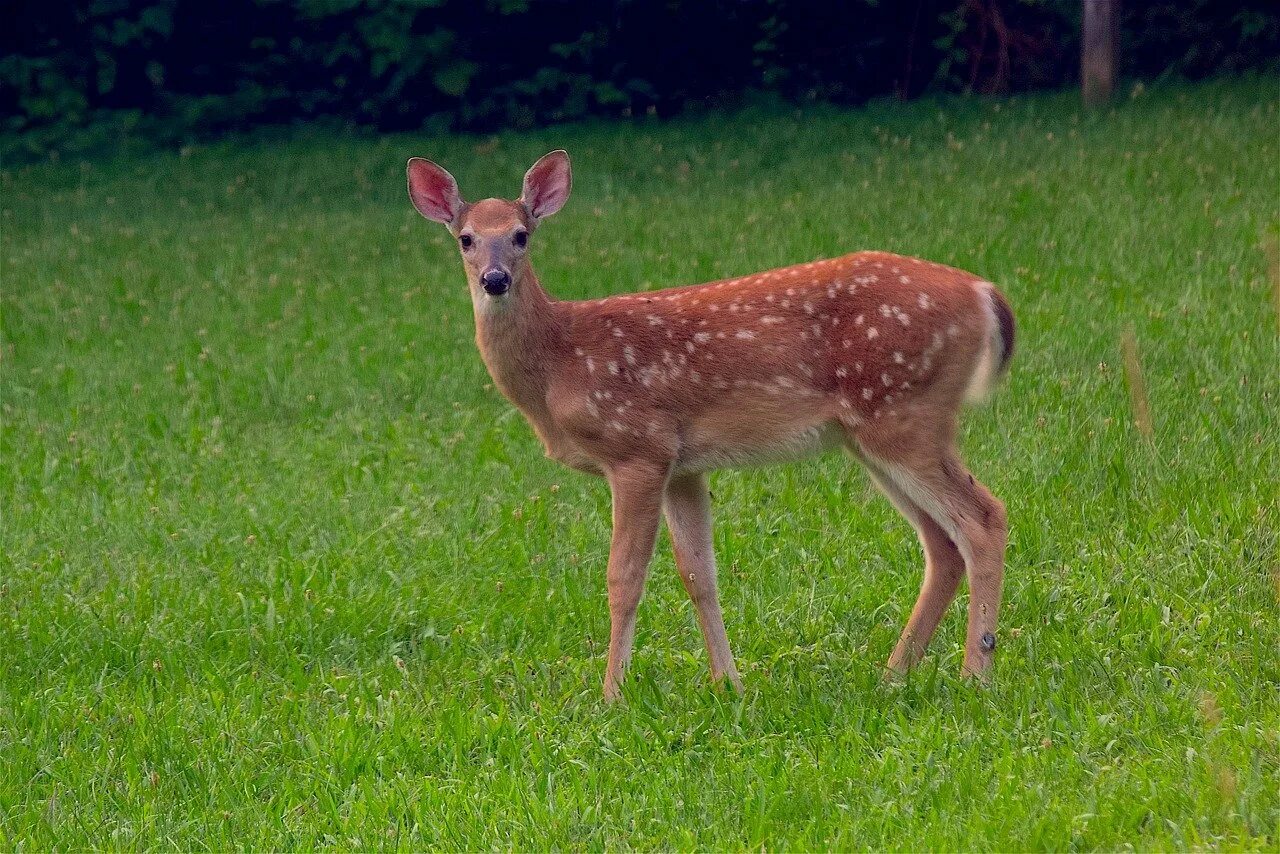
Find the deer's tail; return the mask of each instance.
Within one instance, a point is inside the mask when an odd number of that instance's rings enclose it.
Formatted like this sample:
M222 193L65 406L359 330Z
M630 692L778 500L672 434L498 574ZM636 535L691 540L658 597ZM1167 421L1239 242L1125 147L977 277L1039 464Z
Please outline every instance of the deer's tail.
M973 404L986 400L1006 373L1014 351L1015 339L1015 322L1009 303L1002 293L991 283L984 282L977 284L985 318L987 333L966 390L965 399Z

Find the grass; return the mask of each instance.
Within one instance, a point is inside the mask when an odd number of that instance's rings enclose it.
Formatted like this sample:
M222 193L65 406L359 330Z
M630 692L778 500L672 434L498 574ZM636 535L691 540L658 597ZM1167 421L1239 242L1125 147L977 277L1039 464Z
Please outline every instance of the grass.
M1280 98L1271 79L1152 89L1099 114L1081 113L1074 94L783 111L773 108L662 123L596 124L493 137L247 140L119 161L45 165L4 172L0 655L0 848L697 848L1272 849L1280 845L1280 429L1280 345L1264 247L1280 227ZM968 415L963 445L972 466L1010 506L1011 545L995 685L981 691L959 680L964 595L947 615L927 662L904 686L882 686L879 674L918 591L921 558L913 534L845 457L713 477L726 620L748 691L740 698L709 690L696 625L664 542L650 574L626 705L602 705L608 498L603 484L546 462L531 432L493 388L476 353L459 263L444 231L414 214L403 190L406 157L430 155L454 171L466 196L513 195L533 158L560 145L576 157L575 198L537 237L536 265L554 293L576 298L701 280L873 247L949 262L1000 283L1020 320L1015 370L994 404ZM1151 438L1136 428L1126 376L1144 387Z

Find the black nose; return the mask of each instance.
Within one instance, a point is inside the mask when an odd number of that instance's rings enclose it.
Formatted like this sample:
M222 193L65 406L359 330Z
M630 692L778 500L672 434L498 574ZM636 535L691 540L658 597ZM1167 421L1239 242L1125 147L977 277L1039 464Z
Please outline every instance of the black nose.
M483 273L481 280L483 286L486 292L491 295L499 295L505 293L509 290L511 282L510 274L504 270L498 269L490 269Z

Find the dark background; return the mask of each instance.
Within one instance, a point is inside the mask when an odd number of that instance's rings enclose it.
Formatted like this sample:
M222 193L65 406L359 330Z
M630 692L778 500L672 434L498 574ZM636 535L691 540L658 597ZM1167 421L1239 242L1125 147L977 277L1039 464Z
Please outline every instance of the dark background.
M0 132L8 158L99 148L127 140L169 145L265 124L317 121L388 131L414 129L483 131L576 119L590 115L660 115L724 106L761 91L786 99L855 103L881 96L909 98L936 91L994 93L1072 85L1078 80L1080 0L649 0L167 0L16 0L0 33ZM1134 79L1280 70L1280 4L1276 0L1132 2L1122 5L1121 73Z

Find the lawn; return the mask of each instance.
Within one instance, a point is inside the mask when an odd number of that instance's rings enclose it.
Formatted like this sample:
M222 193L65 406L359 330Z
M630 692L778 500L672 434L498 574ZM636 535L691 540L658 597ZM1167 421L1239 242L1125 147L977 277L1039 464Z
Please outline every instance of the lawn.
M1082 113L1073 92L1000 100L932 100L859 109L759 107L667 122L597 123L486 137L353 137L301 132L107 160L6 168L1 175L3 300L0 606L0 848L710 848L1275 849L1280 843L1280 345L1266 247L1280 232L1280 94L1271 78L1147 89L1100 113ZM965 595L948 612L926 662L904 685L882 685L880 672L918 592L922 559L913 533L847 457L713 476L723 609L747 690L741 698L710 689L697 626L664 541L652 567L625 704L602 704L609 507L604 483L556 466L490 382L477 354L460 264L446 231L417 217L405 194L405 159L427 155L454 171L467 198L516 194L525 167L554 146L574 155L575 196L538 235L534 263L554 294L576 298L711 279L871 247L952 263L997 282L1013 302L1020 333L1011 377L992 404L968 413L962 445L972 467L1009 506L1011 537L995 684L981 690L959 679ZM1132 327L1152 435L1136 428L1121 339Z

